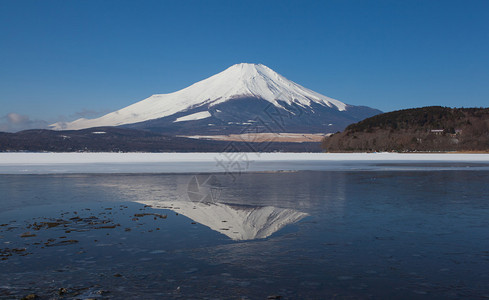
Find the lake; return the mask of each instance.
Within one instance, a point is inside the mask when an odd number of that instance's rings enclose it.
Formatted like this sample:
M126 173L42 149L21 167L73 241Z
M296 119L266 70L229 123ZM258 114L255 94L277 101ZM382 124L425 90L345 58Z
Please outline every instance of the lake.
M213 173L193 174L68 174L0 175L0 299L16 299L33 293L43 298L148 299L411 299L477 299L489 297L489 173L487 166L450 163L399 168L394 164L377 165L375 169L341 170L246 172L238 174Z

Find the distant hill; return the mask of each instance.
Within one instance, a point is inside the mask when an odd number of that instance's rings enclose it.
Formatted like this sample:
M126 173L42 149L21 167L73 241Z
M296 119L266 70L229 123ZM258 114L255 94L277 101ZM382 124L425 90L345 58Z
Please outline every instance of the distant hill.
M47 130L27 130L15 133L0 132L0 152L12 151L49 152L76 152L80 151L89 152L233 152L237 151L246 152L271 152L275 151L296 152L321 152L320 142L293 143L289 142L261 142L257 143L201 140L181 137L168 136L157 133L139 130L113 127L99 127L90 129L61 131Z
M322 145L324 150L330 152L371 151L397 151L402 152L425 151L489 151L489 108L452 108L436 106L402 110L377 115L348 126L343 132L336 133L324 139Z

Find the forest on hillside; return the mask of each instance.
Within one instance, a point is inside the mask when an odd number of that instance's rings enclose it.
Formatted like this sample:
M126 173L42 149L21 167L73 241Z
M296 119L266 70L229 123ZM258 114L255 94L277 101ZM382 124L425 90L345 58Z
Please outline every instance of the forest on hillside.
M336 133L324 139L322 143L323 150L330 152L357 152L394 151L400 152L435 151L489 151L489 108L454 108L435 106L402 110L381 114L350 125L342 132Z

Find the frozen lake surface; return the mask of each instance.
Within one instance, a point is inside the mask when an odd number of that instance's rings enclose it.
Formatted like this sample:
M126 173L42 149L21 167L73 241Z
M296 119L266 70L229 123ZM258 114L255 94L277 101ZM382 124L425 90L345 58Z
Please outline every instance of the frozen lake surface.
M432 153L428 154L415 153L411 154L385 153L241 153L222 152L224 153L0 153L0 174L49 174L72 173L182 173L205 172L237 173L258 171L339 170L376 170L395 169L410 170L427 168L431 170L438 167L444 168L477 167L487 168L489 164L489 154L460 154L452 153L436 154Z
M145 157L146 168L172 166L174 174L136 172L139 154L125 155L125 161L75 161L71 158L49 160L52 154L29 161L11 156L9 162L3 153L0 157L0 266L0 299L16 299L33 293L43 298L148 299L266 299L273 296L282 299L480 299L489 297L489 172L486 156L460 156L451 153L450 159L424 155L409 159L389 154L371 154L369 161L350 155L341 161L337 155L327 158L308 154L299 159L286 158L288 154L255 159L245 170L231 172L196 173L192 162L158 158L152 162ZM206 154L204 158L194 155L195 163L216 168L216 154ZM20 163L29 171L19 172ZM105 169L108 164L118 170ZM133 164L133 170L123 164ZM100 159L100 154L89 159Z

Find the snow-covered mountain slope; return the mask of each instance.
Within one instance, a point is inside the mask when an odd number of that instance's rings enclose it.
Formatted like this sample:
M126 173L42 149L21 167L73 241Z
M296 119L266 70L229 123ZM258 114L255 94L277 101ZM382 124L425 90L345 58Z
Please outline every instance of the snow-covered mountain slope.
M276 109L296 116L298 109L313 113L319 110L347 114L355 107L317 93L289 80L263 65L242 63L234 65L224 71L181 90L170 94L158 94L116 111L95 119L80 119L67 123L59 122L51 125L51 128L59 130L68 129L79 129L104 126L117 126L148 122L154 122L147 126L141 126L145 129L158 127L179 126L185 123L203 120L208 122L204 126L212 126L217 121L240 123L241 120L218 118L221 108L240 99L248 99L247 104L254 100L270 105ZM239 113L243 115L243 111L238 111L234 108L226 114ZM252 119L253 114L244 115L244 119ZM368 116L381 112L373 110L367 114ZM359 118L353 118L350 123L357 122ZM163 120L162 124L154 124L158 120ZM256 106L252 110L255 114ZM248 120L242 120L242 124ZM263 111L261 105L259 110ZM254 105L247 105L248 108Z

